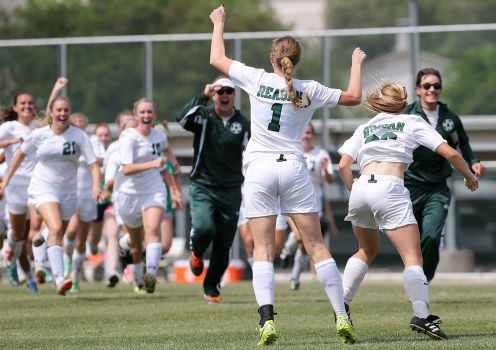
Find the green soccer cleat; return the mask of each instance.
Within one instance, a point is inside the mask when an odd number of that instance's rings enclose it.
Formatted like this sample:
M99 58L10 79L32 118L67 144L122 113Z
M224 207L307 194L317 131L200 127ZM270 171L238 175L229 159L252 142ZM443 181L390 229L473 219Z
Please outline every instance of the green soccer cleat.
M277 335L274 322L273 320L269 320L264 323L263 327L260 328L260 341L259 339L258 346L260 346L269 345L275 342L277 338Z
M17 269L17 264L15 263L11 264L6 267L6 271L7 277L12 286L17 287L20 285Z
M156 277L149 273L146 273L144 277L144 288L146 291L146 292L151 294L154 293L156 285Z
M70 278L70 276L72 269L72 259L66 254L64 254L63 262L64 264L64 279L66 280Z
M336 327L338 335L341 337L342 343L347 343L352 344L356 342L358 338L358 337L349 319L345 316L339 315L337 318Z
M345 303L344 304L346 313L348 317L348 319L352 326L353 326L353 323L351 317L350 308L349 304ZM337 322L337 317L335 311L334 314L334 322Z
M138 285L140 286L134 286L133 288L133 292L138 295L142 295L146 294L146 292L142 285Z
M74 294L79 293L80 291L79 284L80 280L75 278L73 278L72 281L72 286L69 291L69 293Z

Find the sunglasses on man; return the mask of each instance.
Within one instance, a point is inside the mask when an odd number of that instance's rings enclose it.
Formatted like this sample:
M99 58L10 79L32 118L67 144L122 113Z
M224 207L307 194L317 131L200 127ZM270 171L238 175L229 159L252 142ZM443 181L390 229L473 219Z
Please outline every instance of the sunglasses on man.
M425 90L429 90L432 86L435 90L438 90L442 88L442 84L440 83L432 83L434 84L428 83L424 83L419 85Z
M216 93L219 95L223 95L225 93L229 95L232 95L234 93L234 89L230 88L221 88L223 89L219 89Z

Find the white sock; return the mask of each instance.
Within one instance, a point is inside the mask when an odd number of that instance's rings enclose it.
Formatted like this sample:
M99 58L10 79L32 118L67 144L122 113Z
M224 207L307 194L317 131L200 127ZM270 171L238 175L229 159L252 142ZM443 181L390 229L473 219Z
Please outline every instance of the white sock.
M126 251L128 251L130 250L129 243L129 235L130 234L126 233L119 239L119 244L120 248Z
M157 242L158 243L151 243L147 245L146 250L146 271L155 277L156 277L160 260L162 253L162 244Z
M72 277L75 279L80 280L82 276L83 272L83 267L86 256L85 252L81 253L76 250L74 250L72 257Z
M429 299L428 290L428 285L426 277L421 266L416 265L412 265L405 268L403 273L404 285L405 290L407 294L412 305L413 310L415 315L421 318L425 318L429 315L428 308Z
M284 248L291 254L293 254L296 250L298 246L298 243L293 232L291 231L289 234L287 239L284 245Z
M64 252L69 258L73 256L75 244L75 240L74 239L70 239L66 237L64 237Z
M48 248L47 251L51 267L54 280L57 286L64 282L64 278L63 255L63 251L62 247L58 245L55 245Z
M140 262L140 263L132 265L133 276L133 280L134 286L143 286L143 263Z
M46 243L48 241L48 237L49 231L47 227L45 227L40 231Z
M21 254L24 247L25 241L26 240L14 241L13 239L11 243L9 240L9 244L13 252L13 257L12 262L16 262L19 258Z
M274 305L274 267L272 262L266 261L254 261L252 268L253 274L253 278L252 282L256 299L259 306L268 305Z
M348 259L348 260L344 270L343 277L343 281L344 301L349 305L354 297L364 278L368 270L368 264L364 261L358 258L352 257Z
M333 258L322 261L315 264L315 269L319 280L322 284L336 314L337 315L347 316L344 305L343 288L340 274L335 262Z
M33 244L32 247L34 259L35 269L40 269L44 268L45 264L45 262L47 259L47 244L45 240L44 243L36 248Z
M247 260L251 267L252 266L253 266L254 261L254 257L251 257L247 258Z
M303 254L302 249L298 248L295 255L293 268L292 269L291 276L291 280L299 281L300 280L300 276L302 272L307 266L309 259L307 255Z

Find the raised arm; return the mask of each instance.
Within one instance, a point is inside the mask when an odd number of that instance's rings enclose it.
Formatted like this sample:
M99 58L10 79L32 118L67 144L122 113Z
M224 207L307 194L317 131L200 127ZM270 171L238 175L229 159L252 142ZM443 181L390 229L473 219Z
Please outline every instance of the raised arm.
M353 51L352 58L352 62L349 82L347 90L342 92L338 104L341 105L352 106L357 105L361 103L362 94L361 73L361 67L366 58L366 54L358 47Z
M213 31L211 44L210 63L212 65L226 75L229 75L229 70L233 60L227 57L225 53L225 48L223 35L224 31L225 15L225 10L223 4L221 6L213 10L210 15L211 20L214 26Z
M67 85L69 82L68 78L63 77L59 77L55 83L50 95L47 105L45 113L46 116L48 116L50 111L50 106L53 101Z
M471 171L468 166L464 158L454 149L446 143L442 143L438 148L437 146L436 152L450 162L451 165L464 176L465 186L473 192L477 190L479 184L478 179Z

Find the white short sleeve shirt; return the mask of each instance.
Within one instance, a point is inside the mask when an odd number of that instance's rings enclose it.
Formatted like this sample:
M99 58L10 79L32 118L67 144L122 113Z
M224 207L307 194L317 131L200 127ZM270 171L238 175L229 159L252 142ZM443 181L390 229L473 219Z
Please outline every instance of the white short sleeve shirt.
M420 116L402 114L396 115L384 113L380 113L366 123L359 126L356 130L351 138L347 140L339 150L339 154L346 154L352 157L358 164L361 169L368 164L375 161L394 162L404 163L408 165L413 162L413 150L421 145L435 151L439 145L446 142L436 130Z
M333 174L333 165L329 155L326 151L318 147L314 147L308 152L304 154L305 159L306 157L307 168L309 172L316 195L319 200L322 195L322 188L324 172L322 168L322 162L326 159L328 160L328 164L326 169L328 173Z
M168 143L167 136L162 132L152 129L148 136L143 135L133 128L129 128L122 132L120 136L120 162L122 165L147 162L152 161L161 155L162 150L168 147ZM147 194L161 191L165 191L165 186L159 168L154 168L133 175L125 176L123 181L119 189L120 193L133 194Z
M32 131L30 127L23 124L17 121L8 121L0 125L0 141L22 138L24 141L28 138ZM23 161L11 179L10 183L14 185L21 185L26 186L29 184L32 173L36 163L36 158L35 154L30 154ZM21 147L22 143L10 144L5 149L6 163L10 164L14 155Z
M305 129L317 108L324 107L335 107L341 95L341 90L329 88L313 80L305 80L293 79L293 85L297 95L302 98L307 107L303 108L296 108L289 99L286 82L284 78L273 73L268 73L263 70L247 66L235 60L230 67L229 75L235 84L248 93L251 107L251 136L244 154L244 164L250 162L257 153L289 153L303 155L301 141ZM305 96L309 96L310 102L308 102Z
M66 192L75 192L77 187L77 171L79 164L79 159L81 156L85 158L88 164L96 163L96 159L89 141L87 134L82 130L71 125L64 133L57 135L53 133L50 126L46 126L42 128L35 129L25 142L21 145L21 151L28 155L35 154L38 161L33 172L30 185L39 189L50 188Z

